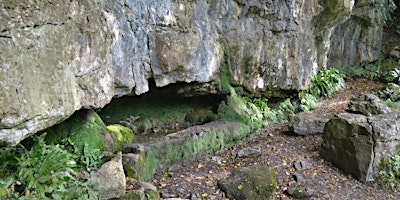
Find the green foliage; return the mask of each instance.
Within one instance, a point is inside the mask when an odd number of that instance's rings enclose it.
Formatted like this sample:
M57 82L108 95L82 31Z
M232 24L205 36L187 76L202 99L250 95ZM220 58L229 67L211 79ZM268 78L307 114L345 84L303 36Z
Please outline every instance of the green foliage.
M299 109L304 112L307 112L311 110L316 108L316 98L312 95L308 93L304 92L301 92L299 93L300 101Z
M381 168L377 182L383 186L390 189L394 191L398 191L400 187L400 152L396 152L394 156L390 158L390 160L386 162L382 161L381 166Z
M274 110L276 111L276 117L277 121L279 121L287 119L289 115L295 114L294 113L296 109L292 104L289 98L288 98L277 106Z
M399 101L400 99L400 86L394 83L389 83L385 89L378 92L379 97L383 99L389 99L393 102Z
M252 98L245 96L243 97L237 94L234 88L230 85L226 69L222 71L225 72L220 76L219 80L221 88L219 89L231 93L227 96L226 101L221 102L218 109L218 113L221 118L242 123L249 126L252 129L258 129L262 127L266 127L270 124L287 118L289 114L293 114L296 109L288 98L273 109L268 106L268 99L264 98Z
M399 75L395 74L396 61L390 59L383 61L382 59L378 59L378 60L372 63L363 63L358 66L345 67L341 67L337 68L341 73L348 75L359 77L365 77L370 79L371 80L377 80L382 81L393 82L397 76Z
M396 68L392 70L391 73L391 82L396 83L400 83L400 70Z
M342 72L341 74L337 69L324 69L322 70L315 76L311 82L310 87L308 91L308 93L315 97L328 96L337 91L342 87L344 86L345 82L343 76Z
M400 108L400 106L398 102L394 102L390 99L387 99L385 102L386 105L394 109L399 110Z
M102 153L105 149L105 144L104 139L102 135L107 133L105 125L101 119L94 111L90 110L83 110L76 113L67 120L61 124L55 126L47 130L48 133L46 137L46 141L50 144L60 144L64 145L67 150L75 155L76 155L76 161L79 165L87 167L96 167L102 164L101 157L102 157Z
M80 158L80 164L86 167L87 168L92 167L96 168L100 166L103 163L102 160L103 155L100 149L94 149L90 147L86 142L84 145L83 151L83 155Z
M239 122L249 126L253 129L258 129L262 127L263 123L263 116L260 110L254 104L247 101L241 97L236 94L234 90L231 90L231 94L227 97L226 102L222 101L218 109L218 113L220 117L227 120Z
M11 168L17 169L12 173L8 173L5 181L0 181L0 197L8 198L27 199L88 199L97 198L97 192L98 184L95 180L83 182L78 180L76 170L77 166L75 161L76 156L67 151L62 145L47 145L44 140L45 134L34 138L35 143L29 151L21 146L22 152L15 155L16 163L12 163ZM2 163L2 168L10 168L10 163Z
M387 23L393 20L392 15L392 14L397 8L396 4L395 4L394 0L377 0L371 2L371 6L375 8L375 12L382 17L382 19L385 25L389 24Z

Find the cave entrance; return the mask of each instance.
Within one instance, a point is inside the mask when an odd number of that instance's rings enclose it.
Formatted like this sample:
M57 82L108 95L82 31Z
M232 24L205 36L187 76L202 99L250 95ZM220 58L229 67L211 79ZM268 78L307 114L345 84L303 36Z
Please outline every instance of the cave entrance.
M104 108L98 113L106 124L120 124L132 129L135 133L137 142L145 141L153 139L161 138L170 133L185 129L191 126L204 124L218 119L217 109L221 101L225 99L225 95L221 95L195 92L191 89L202 87L202 84L196 83L191 84L185 83L177 83L172 85L160 88L151 83L149 93L137 96L126 96L114 99Z

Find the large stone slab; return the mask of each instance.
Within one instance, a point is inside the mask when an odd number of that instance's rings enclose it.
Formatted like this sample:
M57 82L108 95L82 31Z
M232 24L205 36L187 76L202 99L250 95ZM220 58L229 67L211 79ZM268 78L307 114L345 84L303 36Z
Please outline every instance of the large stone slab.
M328 122L333 116L333 114L327 113L302 112L295 115L293 115L289 116L289 129L292 133L296 135L303 136L321 134L324 132L324 128L327 121Z
M342 113L330 120L326 125L324 130L323 141L321 145L321 156L328 161L332 162L336 166L344 171L353 175L363 183L370 180L379 173L379 166L382 160L388 160L400 147L400 118L400 112L391 112L384 114L376 115L368 117L360 114Z

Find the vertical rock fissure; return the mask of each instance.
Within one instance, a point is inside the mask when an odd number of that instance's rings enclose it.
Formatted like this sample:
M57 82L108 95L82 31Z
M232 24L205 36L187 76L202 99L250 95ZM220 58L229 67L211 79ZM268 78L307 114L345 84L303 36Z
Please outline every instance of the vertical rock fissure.
M380 169L375 169L376 165L375 167L376 152L375 152L377 141L375 130L375 129L369 118L367 118L367 122L371 128L372 147L371 163L370 161L369 165L368 170L367 174L368 173L366 177L366 181L369 181L373 179L376 174L373 173Z

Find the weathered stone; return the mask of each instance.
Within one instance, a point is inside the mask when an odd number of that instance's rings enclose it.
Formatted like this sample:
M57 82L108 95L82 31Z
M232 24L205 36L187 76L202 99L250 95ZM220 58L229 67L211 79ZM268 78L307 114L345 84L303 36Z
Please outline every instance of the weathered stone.
M294 173L293 176L294 179L297 183L302 184L307 182L303 175L300 173Z
M392 111L392 109L385 104L383 100L382 100L377 96L373 94L357 94L359 95L354 95L351 99L348 106L349 108L348 110L351 112L360 113L368 116L380 114L387 113Z
M76 1L56 0L51 3L38 0L30 1L16 0L3 0L0 4L0 63L0 146L9 144L14 145L31 134L49 127L66 119L76 111L82 108L100 108L106 105L114 95L113 88L113 76L110 49L112 38L107 25L103 19L99 2L90 0Z
M379 166L382 160L388 160L400 148L400 137L398 134L400 130L400 112L392 112L390 113L376 115L368 117L360 114L342 113L332 119L326 124L323 137L323 142L321 146L321 156L335 165L344 171L353 175L363 183L370 180L379 173Z
M215 152L240 140L250 134L250 128L240 123L218 120L202 125L194 126L184 130L167 135L161 139L157 139L140 143L134 143L125 145L125 152L129 154L124 155L124 166L126 171L134 178L141 181L147 181L151 179L157 170L168 170L170 167L179 163L187 162L196 158L202 154ZM127 152L135 152L135 154L129 153Z
M243 149L242 149L238 151L237 156L238 157L242 158L245 157L256 157L261 156L261 151L260 147L248 147Z
M379 56L383 24L381 17L370 4L371 0L359 1L343 0L322 1L312 0L241 1L232 0L194 1L150 0L146 1L126 0L107 0L103 1L85 0L55 0L50 3L39 1L5 0L1 2L0 17L0 62L2 66L0 70L0 145L14 145L31 134L63 121L80 108L102 108L115 96L138 95L149 91L149 78L159 87L178 82L216 83L223 67L227 69L230 80L233 84L242 86L250 92L273 96L275 91L298 90L305 90L319 68L329 66L351 66L364 61L373 61ZM215 88L209 92L215 93Z
M225 179L218 182L219 187L225 192L228 198L232 198L246 200L265 200L274 199L276 187L276 175L274 169L269 167L244 167L242 168L238 168L233 171L232 174Z
M101 166L99 170L95 174L94 178L99 179L100 184L99 191L99 199L107 199L118 198L125 194L126 183L124 171L122 163L122 153L118 152L116 156L112 160L105 163Z
M388 113L369 117L368 121L373 128L374 150L374 156L373 165L374 175L378 172L381 160L388 161L390 157L392 157L396 152L400 150L400 112L391 112L393 113Z
M310 167L310 165L307 161L303 160L298 160L293 163L293 167L297 170L299 170L306 169Z
M391 51L390 49L389 55L395 58L396 59L400 60L400 46L398 46L394 47Z
M144 192L147 197L147 199L158 200L160 199L160 195L156 187L150 183L146 182L140 182L138 183L139 187L140 187L144 189Z
M288 190L288 194L292 197L296 199L311 199L309 198L314 197L318 196L318 191L314 189L310 188L295 188Z
M328 114L330 113L325 114L309 112L300 112L302 113L298 113L295 115L290 115L289 118L289 127L290 131L296 135L305 136L309 135L322 134L324 129L325 123L329 121L333 116L333 114Z
M148 200L148 198L146 197L144 192L139 190L129 190L131 191L127 191L126 194L123 195L118 198L120 200Z

